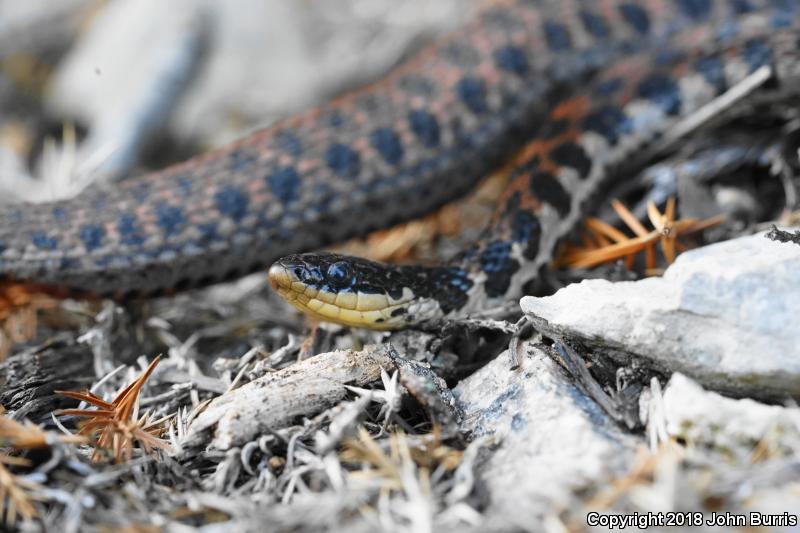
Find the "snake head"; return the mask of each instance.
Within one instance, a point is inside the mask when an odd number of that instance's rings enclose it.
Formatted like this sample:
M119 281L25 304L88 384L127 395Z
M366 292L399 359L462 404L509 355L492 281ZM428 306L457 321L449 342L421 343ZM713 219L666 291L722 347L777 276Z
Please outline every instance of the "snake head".
M270 283L274 290L289 303L306 314L318 319L350 326L385 330L398 329L409 325L425 299L414 293L414 287L419 285L419 281L425 279L427 269L419 267L406 267L383 264L356 257L330 253L307 253L286 256L277 261L270 267L268 275Z

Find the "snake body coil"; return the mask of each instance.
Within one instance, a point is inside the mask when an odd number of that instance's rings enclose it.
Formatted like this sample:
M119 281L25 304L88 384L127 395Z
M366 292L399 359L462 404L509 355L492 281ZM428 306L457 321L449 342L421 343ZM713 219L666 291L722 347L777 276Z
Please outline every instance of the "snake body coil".
M472 309L518 294L523 281L549 260L555 243L576 223L582 205L612 168L619 167L636 150L758 68L770 66L777 85L788 92L798 85L797 2L782 0L622 0L537 2L521 0L488 7L463 29L443 39L377 83L254 134L230 146L155 173L91 189L75 199L34 206L1 207L0 271L7 277L106 295L145 294L212 283L261 268L282 256L320 246L418 216L458 196L529 141L517 160L514 178L483 239L441 268L395 267L324 254L288 256L270 269L271 283L294 304L325 319L389 329Z

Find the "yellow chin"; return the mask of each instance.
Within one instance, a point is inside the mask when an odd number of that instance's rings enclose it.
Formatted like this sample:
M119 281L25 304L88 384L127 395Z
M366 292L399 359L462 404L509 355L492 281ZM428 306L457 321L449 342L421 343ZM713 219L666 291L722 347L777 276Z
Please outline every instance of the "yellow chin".
M368 294L345 292L335 294L325 292L306 286L285 269L273 266L269 271L269 280L272 287L283 299L302 312L316 319L348 326L382 330L400 329L406 325L403 313L396 311L406 306L407 302L390 302L388 296L381 294Z

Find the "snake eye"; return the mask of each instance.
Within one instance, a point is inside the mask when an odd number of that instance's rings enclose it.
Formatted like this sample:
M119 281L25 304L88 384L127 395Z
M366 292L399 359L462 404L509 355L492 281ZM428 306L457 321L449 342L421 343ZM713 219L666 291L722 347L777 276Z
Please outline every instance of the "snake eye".
M348 265L344 262L338 262L330 265L327 270L327 277L330 282L341 285L349 281L351 276L350 269Z

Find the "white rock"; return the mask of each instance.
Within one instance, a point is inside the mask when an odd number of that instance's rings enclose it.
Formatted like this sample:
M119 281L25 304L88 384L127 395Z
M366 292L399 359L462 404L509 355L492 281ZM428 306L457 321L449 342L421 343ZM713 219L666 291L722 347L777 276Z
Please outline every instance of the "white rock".
M591 346L598 346L624 361L632 356L643 359L661 370L683 372L706 386L733 394L772 398L800 395L800 246L788 243L775 243L758 234L708 246L681 255L662 277L632 282L613 283L603 280L588 280L567 287L546 298L523 297L521 308L541 330L548 334L576 338Z
M797 458L800 451L800 410L795 406L768 405L748 399L732 399L704 389L698 384L680 373L675 373L664 390L663 399L664 425L668 436L681 439L685 444L681 449L684 457L679 484L681 496L694 493L699 498L724 501L725 510L735 514L760 513L788 519L785 513L795 514L800 507L800 485L798 475L800 468ZM770 531L796 531L797 527L773 527Z
M752 456L754 448L759 442L769 442L771 447L780 449L787 454L800 454L800 410L796 407L785 407L778 405L768 405L748 399L732 399L704 389L698 384L680 373L676 373L671 378L665 390L663 400L667 434L671 436L680 437L692 446L709 446L720 450L746 464Z
M573 507L574 492L585 488L601 486L628 469L640 439L623 431L574 385L564 371L544 353L528 345L526 357L520 370L510 370L507 354L502 355L460 383L454 391L465 414L463 429L475 437L492 436L500 443L479 467L479 474L491 497L491 502L485 514L487 527L494 531L507 529L537 530L554 510Z

